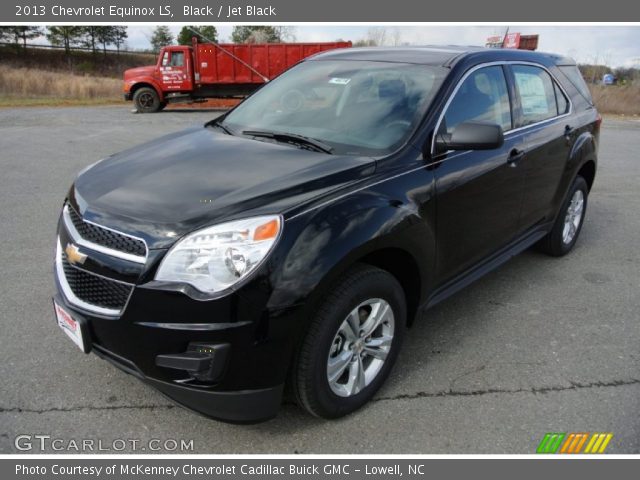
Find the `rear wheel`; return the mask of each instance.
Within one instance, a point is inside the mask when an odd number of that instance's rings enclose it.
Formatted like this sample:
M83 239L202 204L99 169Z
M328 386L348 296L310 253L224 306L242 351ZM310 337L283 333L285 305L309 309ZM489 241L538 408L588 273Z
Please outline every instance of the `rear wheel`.
M161 103L157 92L153 88L145 87L137 89L133 96L133 100L137 110L141 113L153 113L159 111L161 108Z
M589 191L587 183L583 177L577 176L572 185L562 206L552 230L539 242L538 247L544 252L553 256L562 256L568 253L574 246L580 233L585 215L587 206L587 199Z
M341 279L321 304L304 339L293 368L292 386L298 404L314 415L326 418L336 418L347 414L359 408L371 399L387 377L397 356L403 337L406 321L406 307L404 293L401 286L393 276L387 272L374 267L361 265L352 270Z

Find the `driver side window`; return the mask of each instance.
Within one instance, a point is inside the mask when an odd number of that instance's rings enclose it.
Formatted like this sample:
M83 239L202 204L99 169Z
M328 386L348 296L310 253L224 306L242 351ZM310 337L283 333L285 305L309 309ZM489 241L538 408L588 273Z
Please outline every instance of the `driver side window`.
M510 104L506 80L501 66L492 66L479 69L473 72L463 81L446 111L441 128L441 133L451 134L458 124L465 122L474 121L500 125L505 132L512 128L512 120Z
M172 52L170 65L172 66L179 67L183 67L184 65L184 52L181 52L175 51L173 52Z

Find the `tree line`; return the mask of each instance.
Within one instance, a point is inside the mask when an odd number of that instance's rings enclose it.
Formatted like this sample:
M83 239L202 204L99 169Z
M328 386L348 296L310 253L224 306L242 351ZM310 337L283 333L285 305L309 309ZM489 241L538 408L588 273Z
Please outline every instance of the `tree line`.
M127 26L0 26L0 41L12 43L17 51L26 52L27 42L45 35L51 45L63 47L69 55L73 47L84 47L95 53L102 51L106 54L108 47L114 47L119 54L128 37ZM216 27L211 25L196 26L190 25L182 28L175 38L168 26L157 26L148 38L152 51L157 52L164 46L174 44L190 45L192 41L192 37L196 36L201 43L218 42L218 33ZM273 43L295 41L295 35L292 27L264 26L235 26L231 35L231 41L235 43Z
M210 25L194 26L190 25L183 27L175 38L173 36L168 26L159 26L155 28L149 39L153 50L156 52L164 46L176 43L183 45L188 45L192 43L192 38L196 37L200 43L219 42L217 28ZM261 26L235 26L232 31L230 40L234 43L273 43L290 42L295 41L295 32L292 27L282 26Z
M72 47L84 47L90 49L94 54L101 50L106 54L107 48L113 46L119 52L128 37L126 26L48 26L44 28L39 26L0 26L0 41L13 43L17 49L26 51L27 41L44 35L51 45L64 47L66 54L70 53Z

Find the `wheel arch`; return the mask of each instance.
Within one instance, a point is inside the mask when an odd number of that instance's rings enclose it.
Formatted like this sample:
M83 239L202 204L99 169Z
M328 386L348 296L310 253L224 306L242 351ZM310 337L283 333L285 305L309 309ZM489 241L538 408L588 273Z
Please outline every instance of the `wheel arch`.
M428 281L421 268L421 264L413 253L400 246L385 246L377 247L371 246L367 248L360 249L353 255L346 256L330 270L318 284L310 296L309 305L315 306L321 301L325 294L336 282L341 276L358 265L369 265L385 271L392 275L402 287L405 296L407 311L406 325L411 327L425 299L424 290Z
M401 248L393 247L389 247L373 251L356 260L352 265L359 263L374 266L390 273L399 283L404 291L407 309L407 326L412 326L421 305L423 282L417 260L408 251Z
M310 315L341 276L357 264L366 264L385 270L397 279L405 294L407 305L407 324L411 325L426 297L426 292L431 281L429 274L435 256L435 237L426 223L416 218L417 213L404 206L392 206L386 201L383 205L371 205L358 216L366 219L366 225L352 226L353 217L338 219L329 213L333 225L328 225L326 216L306 221L293 244L286 248L287 252L277 261L282 266L274 283L283 286L274 291L270 300L270 306L304 304ZM338 208L341 213L349 210Z
M591 189L595 177L597 160L597 142L595 137L590 131L585 131L580 134L572 146L570 151L568 161L574 172L573 177L583 171L589 178L585 178Z
M591 132L586 131L579 135L572 147L566 162L566 167L558 186L552 202L553 212L552 218L555 219L560 208L571 186L578 175L584 176L590 190L594 182L597 166L597 144L596 139Z
M150 81L140 81L131 86L130 90L130 94L133 96L136 92L138 90L145 87L152 88L156 92L161 102L165 99L162 91L154 82Z
M576 174L583 177L587 183L590 192L593 185L595 179L596 169L596 164L594 160L590 159L583 163Z

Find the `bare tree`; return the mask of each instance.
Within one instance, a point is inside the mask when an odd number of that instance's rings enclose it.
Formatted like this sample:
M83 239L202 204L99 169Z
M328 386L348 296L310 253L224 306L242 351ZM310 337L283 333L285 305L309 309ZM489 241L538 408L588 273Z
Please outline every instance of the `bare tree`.
M355 41L354 40L353 45L355 47L367 47L376 46L368 39L359 39Z
M119 55L121 47L125 45L126 38L128 37L127 26L113 26L113 43L116 47L117 52Z
M256 26L234 26L231 37L233 43L278 43L282 41L276 28L272 26Z
M395 27L391 29L390 36L390 42L392 46L398 46L402 45L402 32L399 27Z
M255 30L247 37L246 42L247 43L260 44L265 43L269 43L271 37L267 31L261 30Z
M275 30L279 37L281 42L296 42L296 27L292 26L274 26Z
M374 46L384 46L387 42L387 27L370 27L367 32L367 40L369 45Z

